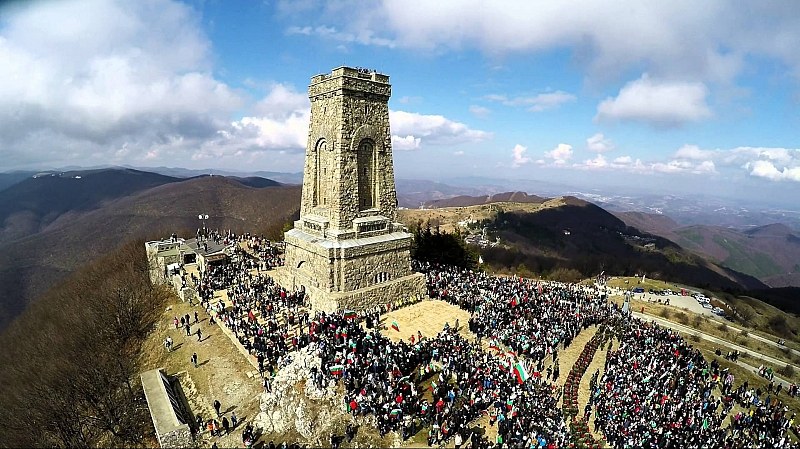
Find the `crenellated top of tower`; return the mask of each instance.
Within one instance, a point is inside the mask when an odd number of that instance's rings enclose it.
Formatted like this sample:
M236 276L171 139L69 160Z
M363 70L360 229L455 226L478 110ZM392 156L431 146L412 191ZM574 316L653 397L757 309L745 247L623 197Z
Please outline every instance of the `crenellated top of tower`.
M342 66L332 70L330 74L320 74L312 77L309 89L309 98L313 101L327 94L345 91L349 91L353 93L359 92L380 97L384 97L388 100L391 94L391 88L388 75L381 74L376 71L362 68L355 68Z

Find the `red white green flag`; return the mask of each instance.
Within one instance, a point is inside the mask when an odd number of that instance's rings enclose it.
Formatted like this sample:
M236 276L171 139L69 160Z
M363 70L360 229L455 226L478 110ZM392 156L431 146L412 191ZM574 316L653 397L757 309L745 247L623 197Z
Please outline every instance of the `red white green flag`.
M399 332L399 323L398 325L397 321L392 321L391 328Z
M517 362L514 366L514 371L517 378L518 383L521 384L525 382L529 377L527 370L521 362Z

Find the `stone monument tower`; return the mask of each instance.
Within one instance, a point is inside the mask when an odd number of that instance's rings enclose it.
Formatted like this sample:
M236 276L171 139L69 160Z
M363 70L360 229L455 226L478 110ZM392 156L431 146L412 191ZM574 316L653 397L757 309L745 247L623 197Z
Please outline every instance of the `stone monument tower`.
M371 71L340 66L330 73L312 77L308 92L311 103L311 117L305 160L300 217L285 235L286 248L285 264L276 277L286 288L304 286L314 309L328 310L345 309L363 309L424 292L424 275L410 271L410 250L412 237L401 224L395 222L397 202L394 180L388 105L391 89L388 76Z

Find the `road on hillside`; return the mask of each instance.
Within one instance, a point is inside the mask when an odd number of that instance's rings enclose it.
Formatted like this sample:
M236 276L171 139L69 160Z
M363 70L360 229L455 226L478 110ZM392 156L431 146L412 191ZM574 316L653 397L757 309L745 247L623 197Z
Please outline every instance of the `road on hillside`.
M758 353L751 349L741 346L729 341L702 332L687 326L672 322L662 318L636 312L632 312L635 317L648 321L654 321L660 325L666 327L679 331L698 336L703 339L719 345L727 347L734 350L738 350L742 355L746 354L752 357L760 359L777 367L782 367L788 364L792 366L796 369L800 369L796 365L779 360L767 355ZM748 334L748 338L753 337Z
M759 341L770 345L778 348L782 350L786 350L790 351L793 355L800 356L800 351L794 349L787 346L781 345L775 341L757 334L748 331L748 337L752 338ZM725 323L732 329L739 331L744 330L741 328L736 326L729 323ZM716 321L723 322L717 319Z
M766 355L757 353L752 350L720 338L698 331L695 329L657 317L637 312L633 312L634 317L647 321L654 321L659 325L679 331L699 336L700 338L722 345L731 349L737 350L742 354L746 353L753 357L760 359L777 366L785 366L787 363ZM759 369L741 360L737 360L736 363L744 368L757 373ZM788 388L792 383L775 374L774 379L776 383L783 384L784 388ZM798 368L792 364L796 370Z

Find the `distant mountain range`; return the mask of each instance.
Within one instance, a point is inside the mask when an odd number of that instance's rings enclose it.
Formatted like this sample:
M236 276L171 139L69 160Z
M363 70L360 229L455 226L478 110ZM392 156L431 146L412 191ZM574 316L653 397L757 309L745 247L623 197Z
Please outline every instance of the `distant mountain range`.
M208 225L213 228L261 232L276 231L299 211L301 174L261 172L248 173L160 168L153 171L115 167L111 168L0 173L0 283L5 293L0 299L0 329L47 288L100 253L111 251L119 244L132 239L163 237L173 232L192 235L199 225L198 214L209 214ZM498 231L528 253L525 257L566 260L570 258L587 270L593 271L601 253L616 254L622 261L634 257L618 240L642 238L653 243L664 257L651 254L641 259L641 270L671 272L658 266L682 261L688 264L671 274L728 286L765 287L747 274L771 286L800 285L800 242L791 211L774 211L761 217L788 216L786 225L764 223L741 230L705 223L692 223L690 211L711 207L712 203L676 197L651 197L653 203L645 209L641 199L624 197L594 197L592 205L585 200L594 194L564 196L564 206L536 217L508 216L510 225L498 224ZM543 203L549 199L519 191L505 191L485 179L474 179L475 185L452 185L433 181L397 179L399 206L417 208L463 207L494 202ZM722 223L730 223L733 216L752 224L747 212L729 213L730 209L717 210ZM694 215L709 221L713 215ZM641 212L625 210L639 205ZM566 240L563 229L573 230ZM546 240L558 235L557 244ZM699 255L694 257L677 246ZM524 234L523 230L534 230L532 235ZM610 271L615 266L600 264ZM682 218L671 216L672 209ZM275 175L269 178L255 173ZM620 268L634 270L634 265Z
M783 224L777 223L741 230L717 226L701 225L681 226L670 218L660 214L650 214L638 212L615 212L614 214L627 224L643 231L664 237L693 252L702 255L719 264L755 277L771 287L800 286L800 233Z
M0 298L0 328L25 308L26 304L60 279L96 256L112 250L122 243L135 239L165 237L174 232L191 236L201 224L197 214L209 214L207 225L212 228L265 233L277 230L299 210L300 186L283 186L272 180L260 178L231 179L220 176L204 176L184 179L130 169L101 169L69 172L44 173L36 177L29 176L0 192L0 278L4 293Z

